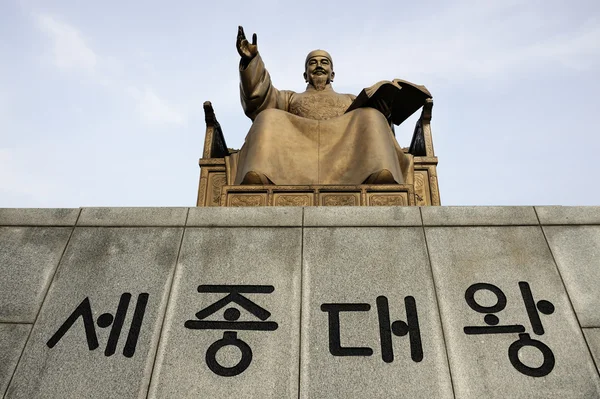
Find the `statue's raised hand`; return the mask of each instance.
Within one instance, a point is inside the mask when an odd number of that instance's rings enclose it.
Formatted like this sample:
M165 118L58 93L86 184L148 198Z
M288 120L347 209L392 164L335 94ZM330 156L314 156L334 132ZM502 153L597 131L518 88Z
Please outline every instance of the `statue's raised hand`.
M257 36L254 32L252 39L252 44L247 40L242 26L239 26L236 44L237 50L239 54L245 61L249 61L256 56L258 52L257 41Z

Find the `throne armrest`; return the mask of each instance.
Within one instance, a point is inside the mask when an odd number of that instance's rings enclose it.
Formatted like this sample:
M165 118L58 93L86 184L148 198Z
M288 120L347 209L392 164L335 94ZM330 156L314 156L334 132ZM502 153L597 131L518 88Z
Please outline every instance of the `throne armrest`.
M424 104L421 115L416 124L414 132L408 152L414 156L427 157L431 157L435 156L434 154L431 133L430 123L432 115L433 99L427 99Z
M210 101L206 101L203 105L205 116L206 130L203 154L203 159L212 158L223 158L231 153L230 152L227 147L221 127L215 116L214 110Z

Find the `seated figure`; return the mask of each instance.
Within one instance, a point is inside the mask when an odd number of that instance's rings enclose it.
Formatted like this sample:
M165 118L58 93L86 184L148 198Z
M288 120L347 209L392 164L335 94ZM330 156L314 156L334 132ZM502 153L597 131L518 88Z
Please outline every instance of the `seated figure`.
M240 87L241 103L246 114L253 122L237 159L237 171L234 184L321 185L403 184L403 170L409 162L394 136L385 103L376 108L364 107L346 112L357 96L349 94L341 94L334 91L331 85L335 76L332 57L324 50L314 50L306 56L304 78L308 85L303 93L275 89L259 53L255 33L251 44L245 37L243 27L238 28L237 49L241 57L240 66Z

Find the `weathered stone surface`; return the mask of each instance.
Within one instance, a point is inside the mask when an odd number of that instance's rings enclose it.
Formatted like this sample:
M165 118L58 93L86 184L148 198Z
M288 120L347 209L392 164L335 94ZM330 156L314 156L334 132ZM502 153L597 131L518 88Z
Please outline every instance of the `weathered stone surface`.
M577 321L540 227L506 227L486 227L426 228L426 236L433 269L455 391L456 398L531 398L536 397L587 398L600 397L600 382ZM499 325L522 325L531 338L540 341L552 351L556 362L553 367L537 371L550 372L540 377L529 375L513 366L509 356L511 345L519 339L518 333L466 334L463 327L474 326L493 327L493 316L484 317L490 310L479 313L469 307L466 300L468 288L477 283L493 284L506 295L506 308L495 314L499 319ZM525 365L537 369L543 365L544 358L539 350L532 347L525 347L518 350L518 359ZM536 305L526 306L520 283L528 283L538 308L549 312L549 305L538 302L545 299L554 305L553 314L536 313ZM482 306L492 306L501 302L489 291L485 290L472 295L475 301ZM534 333L528 310L539 315L544 332Z
M536 206L535 208L541 224L546 225L581 224L600 224L600 206Z
M153 398L189 397L194 398L298 398L298 386L300 294L302 233L300 228L187 228L185 234L167 317L164 328L149 396ZM237 338L243 340L252 350L251 362L246 369L238 369L239 374L232 376L219 375L220 371L212 371L205 360L210 346L224 337L225 329L202 329L196 313L225 297L228 293L215 293L199 292L199 285L257 285L274 287L273 293L241 293L248 299L271 313L260 325L265 326L270 322L278 323L274 331L239 330L234 326L225 330L237 332ZM239 321L262 322L258 317L234 302L213 313L201 317L203 321L224 321L233 307L242 313ZM216 360L224 367L234 367L242 357L239 349L231 346L216 351ZM195 325L186 326L189 320Z
M0 396L4 395L26 341L31 325L27 324L8 324L0 323Z
M600 372L600 328L584 328L583 331L587 342L596 364L599 374Z
M78 209L57 208L53 209L31 208L0 208L0 226L9 226L13 225L22 226L73 226L75 223L80 210Z
M481 208L466 216L438 213L435 217L457 226L428 226L424 240L418 208L348 208L302 208L191 209L178 266L174 268L184 229L186 208L168 210L120 208L97 217L90 211L82 222L99 225L70 227L39 217L53 210L33 210L28 220L0 227L0 398L6 389L6 398L121 397L242 397L305 398L451 397L454 389L457 398L600 397L600 383L596 366L600 364L600 260L600 228L588 214L596 208L567 211L567 216L551 219L540 216L543 226L510 226L516 218L519 224L530 224L530 207L507 209L494 221L495 208ZM548 346L556 361L550 373L541 377L528 376L510 363L509 348L519 339L518 333L465 334L464 326L491 326L465 302L465 290L474 283L495 284L507 297L506 309L495 313L501 326L522 325L530 337ZM185 321L197 319L194 314L227 294L197 292L201 284L257 284L274 286L272 294L248 293L243 295L273 314L265 320L278 323L276 331L186 329ZM423 349L423 361L412 361L408 336L391 335L394 360L388 363L383 359L377 297L386 296L390 309L390 321L407 320L404 297L415 297ZM253 351L249 368L235 377L221 377L209 369L205 359L208 348L223 337L225 331L234 331ZM333 356L330 351L328 307L322 304L367 304L369 311L340 312L340 346L373 349L371 356ZM99 348L89 349L81 316L51 350L46 344L83 300L88 297ZM535 301L549 300L556 310L551 314L538 313L545 333L535 333L525 304L519 282L528 282ZM122 293L133 295L113 355L105 356L112 324L104 328L109 314L115 315ZM132 358L123 355L140 293L150 294L135 352ZM543 363L543 355L534 348L524 347L516 359L535 368ZM241 357L237 348L229 346L217 352L217 361L231 366ZM476 293L478 304L494 305L491 291ZM229 304L241 311L241 321L260 320L238 305ZM42 307L18 367L17 363L31 326ZM226 306L205 320L224 320ZM127 223L157 227L126 227ZM432 279L426 242L434 271ZM170 308L163 325L167 301ZM304 274L299 273L304 255ZM161 327L164 333L157 348ZM19 209L7 214L20 215Z
M230 207L226 208L214 207L197 207L190 209L187 225L189 227L209 227L213 226L220 227L287 227L302 226L302 207Z
M421 226L421 217L418 207L349 207L308 207L304 209L304 225L317 227L340 226Z
M159 226L184 226L189 208L174 208L176 207L166 208L132 207L124 207L122 208L83 208L77 224L79 226Z
M583 327L600 327L600 226L543 226L549 244L580 322Z
M33 323L46 293L52 277L60 260L72 229L68 227L0 227L0 322L16 322Z
M447 207L430 206L421 208L423 221L423 225L428 226L455 226L516 225L537 225L538 221L533 207L521 206L451 206Z
M76 228L49 291L8 391L6 398L62 398L66 396L76 398L138 398L146 395L157 343L182 234L183 228ZM83 313L60 339L56 334L77 308ZM131 294L131 301L127 307L121 331L118 327L123 312L116 311L127 293ZM89 320L87 341L84 325L87 316ZM140 326L138 340L135 339L136 323ZM148 294L147 305L143 311L144 294ZM115 343L114 354L111 354L111 342ZM85 313L86 304L93 314ZM95 346L94 331L99 345ZM53 337L61 340L53 342Z
M387 228L305 228L304 233L304 257L302 327L301 398L387 398L396 397L419 398L452 398L452 389L435 296L422 228L409 227ZM416 356L412 360L409 336L399 336L389 333L391 324L387 324L387 334L380 332L378 311L386 306L377 303L380 296L388 300L390 323L399 320L408 321L404 298L411 297L415 299L423 351L422 361ZM335 329L331 330L328 309L333 304L362 304L360 311L340 312L340 346L345 347L367 347L372 349L372 355L350 356L334 356L336 338ZM386 337L390 337L394 360L382 358L391 352L381 349ZM330 336L334 332L333 345Z

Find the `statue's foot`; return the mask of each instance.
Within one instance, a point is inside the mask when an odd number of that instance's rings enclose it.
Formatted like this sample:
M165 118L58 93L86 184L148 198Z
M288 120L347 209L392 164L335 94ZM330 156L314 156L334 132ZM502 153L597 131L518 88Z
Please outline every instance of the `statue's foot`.
M382 170L374 173L369 176L362 184L397 184L391 172L386 169L382 169Z
M246 174L240 184L243 185L265 185L274 184L263 174L252 171L251 171L247 173Z

